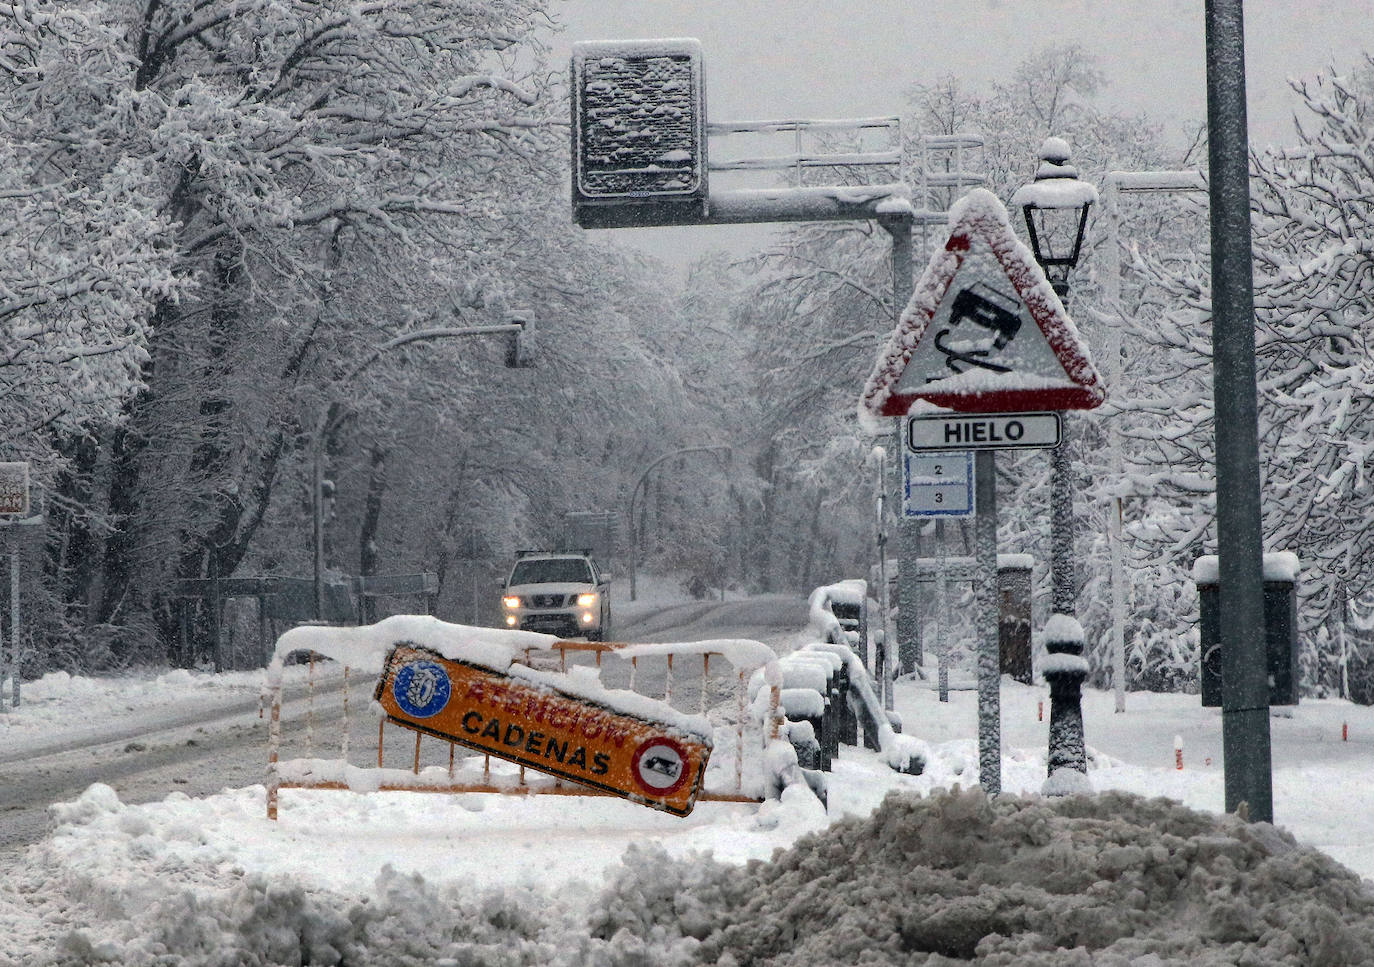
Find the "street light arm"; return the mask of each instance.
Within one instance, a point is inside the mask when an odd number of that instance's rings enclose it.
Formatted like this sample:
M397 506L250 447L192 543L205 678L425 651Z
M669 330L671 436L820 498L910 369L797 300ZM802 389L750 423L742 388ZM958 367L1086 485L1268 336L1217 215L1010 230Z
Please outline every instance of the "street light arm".
M724 445L702 446L686 448L671 452L660 457L649 464L638 479L631 495L629 512L630 518L632 541L635 535L635 523L634 512L638 493L642 488L651 472L660 465L668 460L693 452L725 451L728 455L731 451L731 447ZM631 552L632 558L635 548L632 542Z
M414 342L458 337L516 332L523 329L523 325L516 323L458 327L442 327L425 329L404 333L373 347L372 351L341 379L341 384L351 382L387 352Z
M689 453L700 452L715 452L724 451L728 456L732 449L726 445L709 445L684 448L670 452L652 461L643 471L631 492L629 511L630 538L629 561L631 591L630 600L636 600L636 556L638 548L638 528L636 522L635 510L638 494L652 471L667 460Z

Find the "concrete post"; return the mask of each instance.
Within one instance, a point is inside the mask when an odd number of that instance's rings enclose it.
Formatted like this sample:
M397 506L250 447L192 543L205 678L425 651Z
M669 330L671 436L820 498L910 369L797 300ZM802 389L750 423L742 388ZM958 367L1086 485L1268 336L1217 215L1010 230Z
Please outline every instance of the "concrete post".
M999 648L1002 673L1011 675L1016 681L1030 685L1033 679L1031 627L1032 615L1031 604L1032 576L1030 555L1008 555L999 555L998 574L999 602Z

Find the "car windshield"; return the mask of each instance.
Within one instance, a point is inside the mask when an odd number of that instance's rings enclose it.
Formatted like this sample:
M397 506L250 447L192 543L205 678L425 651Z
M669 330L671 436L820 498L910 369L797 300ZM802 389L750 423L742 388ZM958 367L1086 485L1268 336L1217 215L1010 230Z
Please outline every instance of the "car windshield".
M514 585L545 583L592 583L591 573L586 561L578 558L548 559L524 560L516 563L509 584Z

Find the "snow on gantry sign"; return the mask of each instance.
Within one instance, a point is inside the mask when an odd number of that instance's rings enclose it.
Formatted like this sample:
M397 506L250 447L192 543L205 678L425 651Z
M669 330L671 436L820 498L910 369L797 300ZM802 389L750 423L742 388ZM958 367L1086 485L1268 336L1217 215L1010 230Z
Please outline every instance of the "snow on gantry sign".
M1003 204L987 189L974 189L951 208L949 241L932 258L866 383L860 408L870 417L914 415L922 411L921 402L961 413L1009 413L1095 408L1105 400L1105 391L1082 338L1030 251L1014 236Z
M682 214L705 215L707 195L707 157L701 44L691 39L658 40L581 42L574 45L571 60L573 174L572 195L575 221L584 228L609 227L635 224L635 210L667 206Z
M691 812L701 788L712 746L708 738L539 683L525 680L411 644L399 643L390 652L374 695L390 722L683 817Z

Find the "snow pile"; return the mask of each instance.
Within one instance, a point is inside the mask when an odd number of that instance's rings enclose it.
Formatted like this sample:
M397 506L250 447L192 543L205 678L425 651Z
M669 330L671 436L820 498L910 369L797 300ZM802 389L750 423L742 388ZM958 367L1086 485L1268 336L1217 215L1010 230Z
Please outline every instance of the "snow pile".
M1368 963L1374 944L1374 893L1356 875L1273 827L1194 811L1170 801L1114 792L1055 800L1006 796L990 802L978 788L925 797L894 793L869 818L845 820L743 868L698 855L675 858L659 845L633 845L606 873L604 892L492 887L481 877L438 882L383 866L365 900L288 877L245 871L210 848L173 880L156 830L137 829L140 811L122 807L107 791L95 789L62 812L65 823L118 829L132 862L121 877L67 875L64 926L50 948L53 962L202 965L232 963L577 965L600 964L940 964L956 959L1003 965L1101 964L1294 965L1317 967ZM768 806L779 814L796 811L796 793ZM60 851L61 835L36 853Z
M215 816L180 793L152 806L123 805L110 787L96 784L78 799L52 807L57 830L7 871L7 880L27 896L47 898L31 905L0 893L0 929L23 944L18 961L0 948L0 967L109 963L129 967L219 967L242 964L304 964L385 967L662 964L683 963L680 957L641 959L645 948L673 950L695 946L681 937L599 936L587 926L588 910L599 904L597 883L619 882L624 838L652 835L669 881L693 883L738 867L707 860L687 845L714 825L677 820L612 799L592 804L593 829L560 831L556 849L572 851L587 880L549 879L551 843L525 843L536 835L492 836L504 813L542 812L546 830L567 823L567 804L479 798L377 797L300 803L300 822L254 834L246 822L261 824L262 787L230 793ZM767 856L828 822L821 805L801 787L757 808L716 807L732 828L717 855L736 863ZM399 838L414 837L427 856L421 872L385 863L364 874L357 854L395 852ZM274 868L269 858L294 848L284 837L302 840L311 858L301 873ZM386 827L359 836L350 825L380 810ZM516 854L529 850L534 861L520 876ZM235 836L200 827L223 823L238 826ZM625 903L643 903L643 890L638 887Z
M1302 846L1273 826L1199 813L1171 802L1119 793L1054 800L1006 797L991 802L979 789L922 798L892 794L870 818L839 823L823 836L808 836L769 863L751 863L745 873L719 866L673 867L664 856L631 852L591 925L595 937L634 936L653 939L649 963L812 965L822 963L933 964L977 958L986 964L1019 965L1190 963L1196 965L1345 965L1369 962L1374 945L1374 892L1324 854Z

